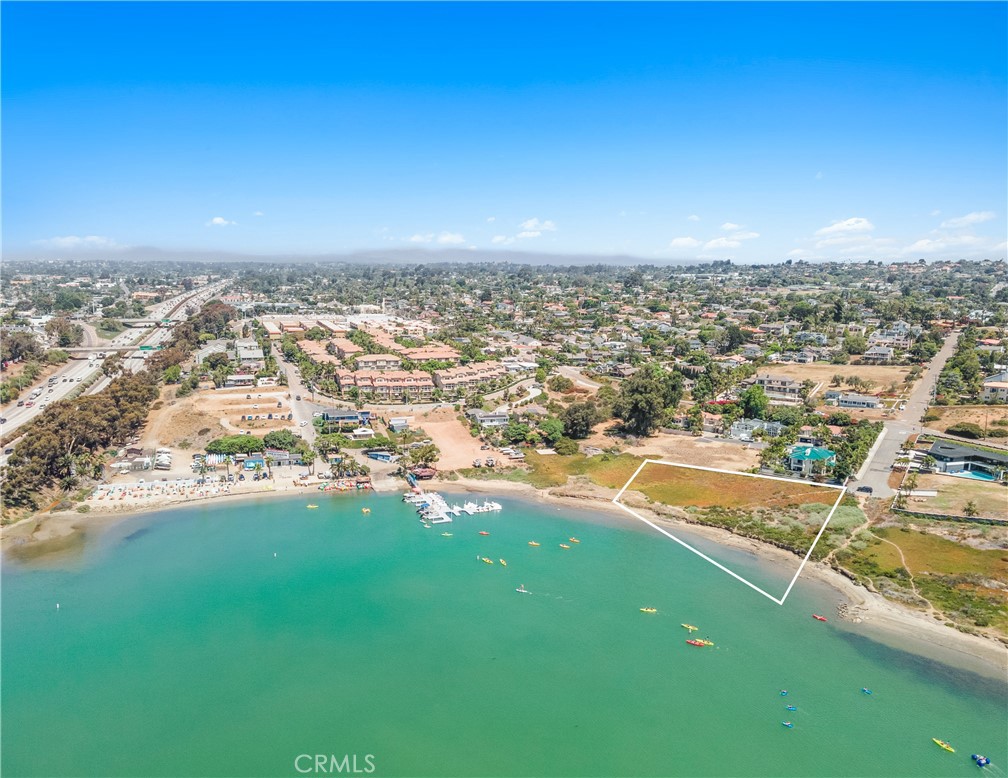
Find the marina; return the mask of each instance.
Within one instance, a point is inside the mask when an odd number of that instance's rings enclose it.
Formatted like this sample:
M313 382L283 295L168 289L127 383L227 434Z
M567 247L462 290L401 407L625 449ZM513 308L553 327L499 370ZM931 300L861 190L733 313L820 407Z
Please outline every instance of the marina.
M487 500L481 503L467 501L463 505L449 504L438 492L426 492L414 486L414 491L403 494L403 501L414 506L422 522L429 526L437 524L451 523L455 517L463 515L474 515L502 511L502 505L497 502Z

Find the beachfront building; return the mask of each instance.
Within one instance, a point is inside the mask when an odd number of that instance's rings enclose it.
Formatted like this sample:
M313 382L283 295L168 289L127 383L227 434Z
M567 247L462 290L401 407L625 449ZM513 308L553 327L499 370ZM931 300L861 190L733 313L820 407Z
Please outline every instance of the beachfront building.
M838 393L836 400L838 407L849 408L876 409L882 408L882 404L879 398L873 396L854 393Z
M935 460L935 470L946 474L968 474L986 480L1003 480L1008 472L1008 451L999 452L991 448L981 448L942 439L933 442L927 454Z
M836 453L827 448L805 445L793 446L788 455L788 470L805 475L824 473L836 464Z
M479 409L476 409L466 412L480 428L498 428L506 426L510 420L510 415L505 412L487 412Z

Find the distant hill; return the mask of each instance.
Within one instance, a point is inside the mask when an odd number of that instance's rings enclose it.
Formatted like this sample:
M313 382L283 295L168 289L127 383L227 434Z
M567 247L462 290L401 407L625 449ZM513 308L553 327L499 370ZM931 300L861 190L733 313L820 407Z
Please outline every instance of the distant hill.
M508 263L528 265L673 265L699 264L697 259L647 259L626 255L559 254L520 251L450 248L431 250L408 248L381 250L365 250L346 253L306 254L254 254L207 250L169 250L152 247L133 247L114 251L72 251L44 249L5 252L4 261L83 260L176 261L306 263L339 263L405 265L432 263Z

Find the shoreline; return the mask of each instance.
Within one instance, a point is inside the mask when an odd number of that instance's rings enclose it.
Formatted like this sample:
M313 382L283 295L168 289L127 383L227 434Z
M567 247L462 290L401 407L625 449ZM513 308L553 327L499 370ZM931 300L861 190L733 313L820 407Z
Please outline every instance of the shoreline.
M892 602L852 581L833 568L810 560L801 573L834 593L839 599L830 620L846 631L891 647L1003 681L1008 673L1008 647L998 639L961 632L923 613ZM298 486L292 481L266 489L233 491L178 499L161 499L118 505L111 511L104 506L81 514L75 510L31 516L2 529L0 536L0 554L31 544L62 544L90 530L104 530L136 516L202 505L227 498L228 504L317 494L320 481ZM601 487L578 485L540 489L519 482L463 478L426 483L431 491L460 494L499 494L575 510L573 518L578 521L600 521L609 525L646 531L646 526L612 502L613 493ZM679 521L636 505L634 509L642 512L655 524L749 553L763 561L793 561L798 557L789 551L733 534L724 529ZM365 493L388 494L405 492L405 484L394 478L380 478Z

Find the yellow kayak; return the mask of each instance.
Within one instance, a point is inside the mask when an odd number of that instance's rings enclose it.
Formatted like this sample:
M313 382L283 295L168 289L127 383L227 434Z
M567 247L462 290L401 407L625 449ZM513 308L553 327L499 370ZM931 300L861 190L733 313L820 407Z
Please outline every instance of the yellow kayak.
M707 639L699 639L699 642L703 643L706 646L714 646L713 642Z
M366 508L362 508L362 513L365 514L370 514L371 510L372 509L368 508L364 507Z
M319 506L315 504L308 504L306 507L309 509L317 509Z
M948 752L955 753L955 749L945 741L936 738L932 738L933 742Z
M507 565L507 563L505 559L501 558L499 561L501 565L506 567Z
M683 623L681 626L686 629L690 632L698 630L698 627L688 624Z
M559 543L560 548L566 549L570 549L571 547L570 545L561 543L560 545Z
M639 610L644 613L657 613L657 609L652 607L643 607L645 608L640 608Z
M535 541L529 541L528 544L530 546L537 547L541 544Z
M580 543L580 540L575 537L570 537L569 540L572 543L576 543L574 544Z

